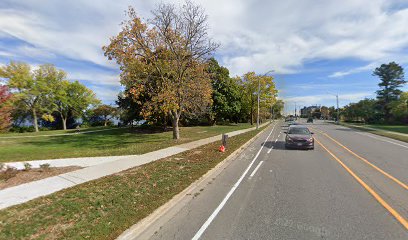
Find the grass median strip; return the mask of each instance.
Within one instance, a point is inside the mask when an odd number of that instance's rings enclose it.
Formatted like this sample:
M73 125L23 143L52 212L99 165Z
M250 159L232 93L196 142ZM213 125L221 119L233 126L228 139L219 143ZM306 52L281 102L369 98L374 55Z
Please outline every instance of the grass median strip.
M260 132L255 130L230 138L227 150L224 154L218 151L220 142L213 143L141 166L55 193L51 195L33 200L29 202L0 211L0 239L91 239L114 239L125 230L154 211L203 175L250 139Z

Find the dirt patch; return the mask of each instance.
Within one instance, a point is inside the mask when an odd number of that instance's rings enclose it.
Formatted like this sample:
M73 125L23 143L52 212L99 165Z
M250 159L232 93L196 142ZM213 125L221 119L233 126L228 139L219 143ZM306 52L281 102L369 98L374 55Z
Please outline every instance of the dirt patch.
M0 180L0 190L10 187L15 186L22 184L50 177L80 169L81 169L81 167L75 166L70 166L68 167L58 167L60 168L53 167L46 169L37 169L23 170L19 170L15 176L10 178L6 180Z

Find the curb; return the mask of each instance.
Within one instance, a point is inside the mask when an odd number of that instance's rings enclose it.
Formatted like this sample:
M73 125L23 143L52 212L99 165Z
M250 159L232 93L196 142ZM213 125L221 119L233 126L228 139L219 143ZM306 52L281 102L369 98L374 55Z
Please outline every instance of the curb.
M214 177L218 176L222 171L226 167L230 164L234 157L235 157L241 153L263 133L268 129L269 123L266 128L261 131L229 155L223 160L181 192L176 195L166 203L155 210L155 211L126 230L115 239L119 240L123 240L136 239L142 234L154 223L178 204L185 200L186 204L190 199L184 199L188 196L191 196L194 191L199 188L200 184L210 180ZM185 204L180 207L181 209Z

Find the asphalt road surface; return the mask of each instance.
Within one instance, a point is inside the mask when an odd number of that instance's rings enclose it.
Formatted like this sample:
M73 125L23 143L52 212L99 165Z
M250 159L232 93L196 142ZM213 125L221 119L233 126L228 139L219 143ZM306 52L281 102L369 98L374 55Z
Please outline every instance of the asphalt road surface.
M408 144L387 138L319 121L312 124L306 124L314 132L315 150L285 150L284 145L284 136L285 126L283 122L277 122L269 127L266 131L233 161L215 178L205 184L187 203L166 214L140 235L137 239L302 239L408 239L408 152Z

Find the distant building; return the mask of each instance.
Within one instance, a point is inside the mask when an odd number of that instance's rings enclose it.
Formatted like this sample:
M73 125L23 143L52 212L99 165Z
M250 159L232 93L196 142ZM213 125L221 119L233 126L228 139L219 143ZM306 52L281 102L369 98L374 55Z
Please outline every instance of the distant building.
M314 105L316 106L307 106L309 107L304 106L301 110L300 108L301 117L307 117L312 116L314 112L319 111L320 111L320 106Z

